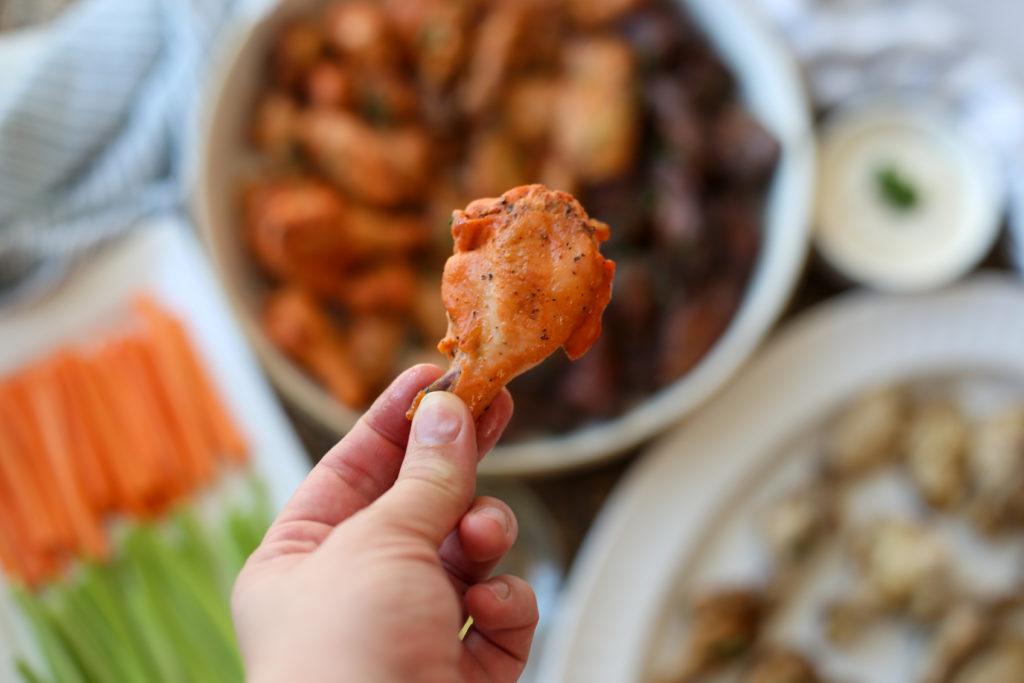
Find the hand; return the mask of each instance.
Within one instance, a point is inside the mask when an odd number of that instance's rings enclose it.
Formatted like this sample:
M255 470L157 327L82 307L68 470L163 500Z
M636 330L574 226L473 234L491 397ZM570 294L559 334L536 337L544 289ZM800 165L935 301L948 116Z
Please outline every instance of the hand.
M524 580L509 576L487 578L515 540L518 525L510 508L494 498L474 498L476 463L496 442L512 414L511 396L504 390L475 425L464 403L450 392L432 392L422 401L411 426L403 414L418 391L442 374L439 368L423 365L408 370L392 384L341 442L328 452L289 501L239 575L232 599L235 626L250 682L330 681L391 682L515 681L524 668L538 617L535 596ZM476 622L461 644L456 635L470 613Z

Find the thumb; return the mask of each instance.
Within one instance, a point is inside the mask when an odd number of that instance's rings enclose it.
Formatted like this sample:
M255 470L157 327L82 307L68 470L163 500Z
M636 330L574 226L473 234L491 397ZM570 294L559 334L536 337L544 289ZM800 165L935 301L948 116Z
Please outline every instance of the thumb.
M471 504L474 496L477 453L475 426L468 408L456 395L436 390L425 395L413 418L407 450L396 483L373 506L383 521L405 533L421 538L437 547L456 526Z

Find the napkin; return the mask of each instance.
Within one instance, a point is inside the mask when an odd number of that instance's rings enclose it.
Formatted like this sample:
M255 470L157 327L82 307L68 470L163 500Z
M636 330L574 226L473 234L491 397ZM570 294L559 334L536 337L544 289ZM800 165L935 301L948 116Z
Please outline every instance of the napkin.
M3 71L5 97L0 100L0 296L11 296L85 252L156 214L180 209L183 200L182 177L186 165L195 101L216 37L233 9L234 0L79 0L34 35L34 57Z
M960 15L935 0L758 0L761 8L775 22L804 67L812 99L820 112L858 99L887 94L920 98L945 108L966 134L990 152L1000 169L1009 202L1010 218L1009 255L1019 270L1024 269L1024 92L1005 64L993 57L965 27ZM998 10L986 0L975 8L961 2L970 11Z

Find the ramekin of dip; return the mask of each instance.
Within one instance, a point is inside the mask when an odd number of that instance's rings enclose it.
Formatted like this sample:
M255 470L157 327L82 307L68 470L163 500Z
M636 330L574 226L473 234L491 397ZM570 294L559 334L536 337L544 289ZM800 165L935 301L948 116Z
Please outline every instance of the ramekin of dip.
M952 119L932 107L900 101L883 101L846 107L828 119L823 129L819 149L820 169L814 240L823 258L841 274L854 281L876 289L895 291L920 291L938 287L960 278L986 255L997 237L1005 191L992 156L958 129Z

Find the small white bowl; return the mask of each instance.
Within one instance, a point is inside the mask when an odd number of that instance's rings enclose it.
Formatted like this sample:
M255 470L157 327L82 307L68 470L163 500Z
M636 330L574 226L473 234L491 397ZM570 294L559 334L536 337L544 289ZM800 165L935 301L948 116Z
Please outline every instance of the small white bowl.
M932 104L907 100L880 100L847 106L828 121L821 136L815 242L825 260L843 276L872 288L889 291L920 291L940 287L961 278L989 252L997 236L1003 196L1002 185L991 155L956 127L954 120ZM883 172L895 186L896 199L886 199L880 176Z
M814 143L807 102L798 70L791 56L744 0L679 0L732 69L751 112L778 140L782 151L765 210L763 245L744 300L729 327L708 355L690 373L617 418L562 435L501 446L479 466L482 475L521 475L556 472L607 460L656 435L685 416L726 382L756 347L783 309L804 263L813 195ZM359 413L338 403L268 342L259 326L257 315L261 294L259 279L239 237L236 184L241 171L252 162L244 141L250 107L264 71L265 55L278 28L290 18L305 14L321 3L316 0L284 0L262 19L244 21L236 27L210 85L200 128L193 200L195 214L221 280L244 327L275 384L287 399L318 423L340 434L351 428Z

